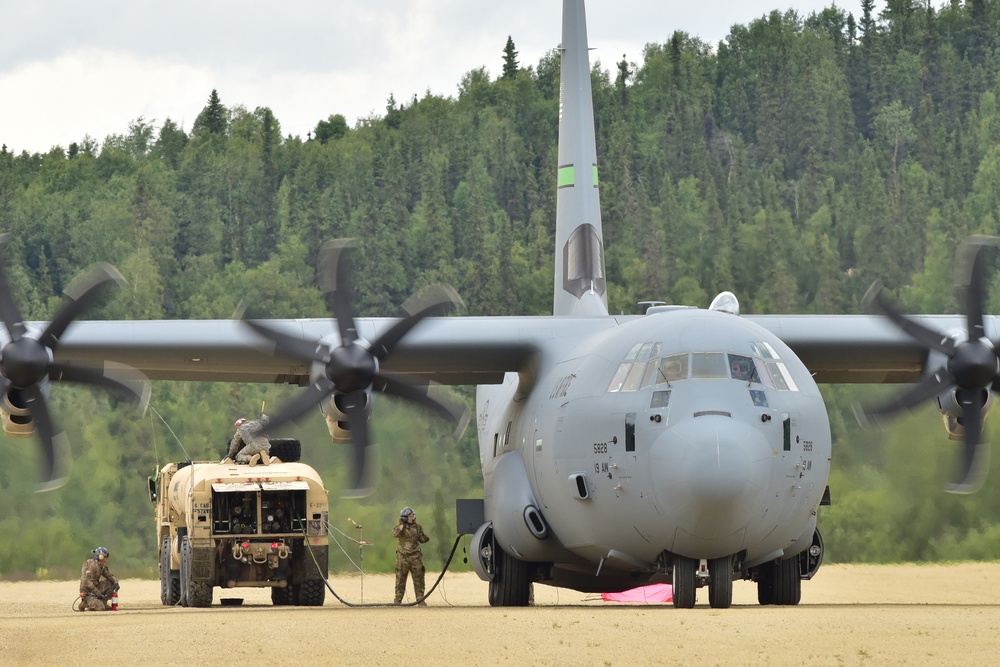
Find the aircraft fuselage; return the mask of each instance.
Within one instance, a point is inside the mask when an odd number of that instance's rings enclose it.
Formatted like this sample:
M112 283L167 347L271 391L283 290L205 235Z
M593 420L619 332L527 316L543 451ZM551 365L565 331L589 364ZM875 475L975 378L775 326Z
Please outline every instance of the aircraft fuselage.
M527 392L522 375L509 374L501 386L480 386L477 399L480 450L484 473L486 518L493 526L497 545L525 561L552 564L552 582L584 590L608 590L609 579L634 580L657 572L664 553L696 559L731 557L744 568L797 553L809 545L830 469L831 437L824 401L806 368L776 336L739 316L708 310L680 308L624 321L618 326L575 341L553 339L539 355L534 384Z

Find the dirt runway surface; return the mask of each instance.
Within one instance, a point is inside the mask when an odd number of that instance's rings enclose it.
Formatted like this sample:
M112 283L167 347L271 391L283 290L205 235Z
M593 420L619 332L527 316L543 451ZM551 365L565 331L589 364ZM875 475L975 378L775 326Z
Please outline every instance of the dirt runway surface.
M950 565L824 566L813 581L803 582L802 603L796 607L759 607L754 583L736 582L732 609L715 611L708 606L706 589L700 589L695 610L676 610L670 605L618 605L600 601L598 596L536 585L534 608L490 608L486 602L487 586L471 573L447 574L425 607L347 607L328 594L323 608L272 608L267 589L215 590L214 605L208 609L163 608L157 581L123 580L119 612L80 613L70 610L77 593L77 582L0 582L0 665L100 664L139 665L262 664L273 665L691 665L991 665L1000 651L1000 563ZM392 600L392 575L332 577L333 590L350 602L380 603ZM222 598L243 598L243 606L221 607ZM428 572L428 586L438 577Z

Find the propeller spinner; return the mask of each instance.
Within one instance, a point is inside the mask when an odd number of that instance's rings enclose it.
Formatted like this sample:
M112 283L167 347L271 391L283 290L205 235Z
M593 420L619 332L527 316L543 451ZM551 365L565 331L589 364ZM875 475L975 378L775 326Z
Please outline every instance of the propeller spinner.
M954 493L972 493L981 486L989 463L989 445L983 441L983 412L990 399L990 392L1000 389L1000 358L994 344L985 334L983 317L985 297L982 249L986 246L997 246L998 238L974 235L964 241L959 257L958 268L960 275L959 285L964 291L968 338L962 341L930 329L901 313L880 291L881 285L876 281L863 299L866 306L873 303L897 326L930 351L940 352L948 361L912 388L886 403L873 409L864 409L859 412L861 422L874 421L914 407L951 390L961 411L958 423L964 428L963 449L956 480L946 485L946 491Z
M43 472L38 491L56 489L65 482L65 471L60 470L60 463L66 460L67 439L64 432L57 429L47 404L47 382L70 381L101 386L137 395L142 408L149 402L149 383L142 374L128 367L106 363L102 370L54 361L54 354L64 333L74 320L97 300L104 287L113 282L124 284L124 278L108 264L98 264L73 281L65 290L66 301L41 333L29 329L24 322L2 263L0 261L0 318L6 331L6 341L0 348L0 393L6 409L13 411L25 421L29 417L35 428L42 454Z
M275 429L300 417L323 401L332 399L347 418L354 456L352 475L353 489L348 495L364 495L370 487L366 461L366 449L369 444L367 407L369 392L374 391L400 397L423 406L440 415L458 423L457 434L463 431L468 422L468 410L454 405L448 405L428 395L425 388L401 376L382 373L381 366L399 342L426 317L443 314L463 302L451 286L435 285L410 299L403 305L407 315L370 343L358 336L353 313L353 289L350 277L349 259L353 244L350 240L340 239L326 242L320 250L319 273L321 288L328 298L340 337L340 344L332 345L322 340L310 341L287 335L258 320L243 320L257 333L273 343L277 351L314 364L314 380L310 387L270 419L269 429Z

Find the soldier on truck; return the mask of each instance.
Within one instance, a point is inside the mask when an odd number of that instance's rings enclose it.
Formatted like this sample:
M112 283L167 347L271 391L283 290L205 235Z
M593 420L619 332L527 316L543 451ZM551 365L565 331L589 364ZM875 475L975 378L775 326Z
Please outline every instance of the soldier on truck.
M222 463L232 462L234 457L236 463L254 465L260 462L267 466L271 463L270 452L270 441L267 435L261 432L263 428L269 421L269 416L263 413L258 420L248 420L244 418L237 419L234 425L237 429L231 439L227 454Z

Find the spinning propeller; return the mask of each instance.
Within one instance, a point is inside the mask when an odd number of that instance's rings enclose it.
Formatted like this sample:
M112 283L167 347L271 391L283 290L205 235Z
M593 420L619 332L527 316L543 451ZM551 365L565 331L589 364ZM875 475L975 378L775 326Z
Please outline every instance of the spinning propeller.
M110 265L98 264L69 284L65 291L66 301L42 332L28 328L15 301L4 267L0 261L0 315L5 331L0 331L0 397L12 423L24 427L27 435L32 423L38 437L43 459L43 479L38 488L39 492L57 488L65 482L65 471L59 469L62 462L66 460L67 439L64 431L57 431L47 403L48 382L67 381L96 385L137 395L142 409L148 403L149 385L142 374L128 367L106 363L103 369L55 362L54 354L65 331L84 310L94 304L105 286L111 282L124 283L122 276Z
M866 306L873 302L892 322L929 351L936 351L948 359L945 365L936 369L916 386L883 405L858 414L862 421L875 421L913 407L951 391L962 414L956 419L964 431L964 444L957 479L946 486L946 491L954 493L972 493L981 486L989 463L989 444L982 441L984 410L989 403L992 390L1000 390L1000 359L994 343L985 336L983 317L985 298L982 248L987 245L996 246L998 238L975 235L964 242L959 257L959 287L964 288L964 296L968 338L963 341L930 329L903 314L880 293L881 284L875 282L863 299Z
M459 436L469 421L465 408L446 404L428 395L425 388L398 375L381 373L380 367L401 340L426 317L443 314L463 301L450 286L433 286L404 303L405 316L372 342L359 338L353 314L353 293L349 264L351 241L342 239L326 242L320 250L319 273L321 287L331 306L340 338L340 344L330 344L324 340L310 341L287 335L258 320L243 320L256 332L273 343L276 350L301 360L313 362L312 385L271 419L268 428L275 429L298 418L314 407L329 399L346 417L354 454L353 485L352 495L363 495L369 487L366 452L369 442L368 425L369 393L373 391L400 397L423 406L444 417L459 423L455 433Z

